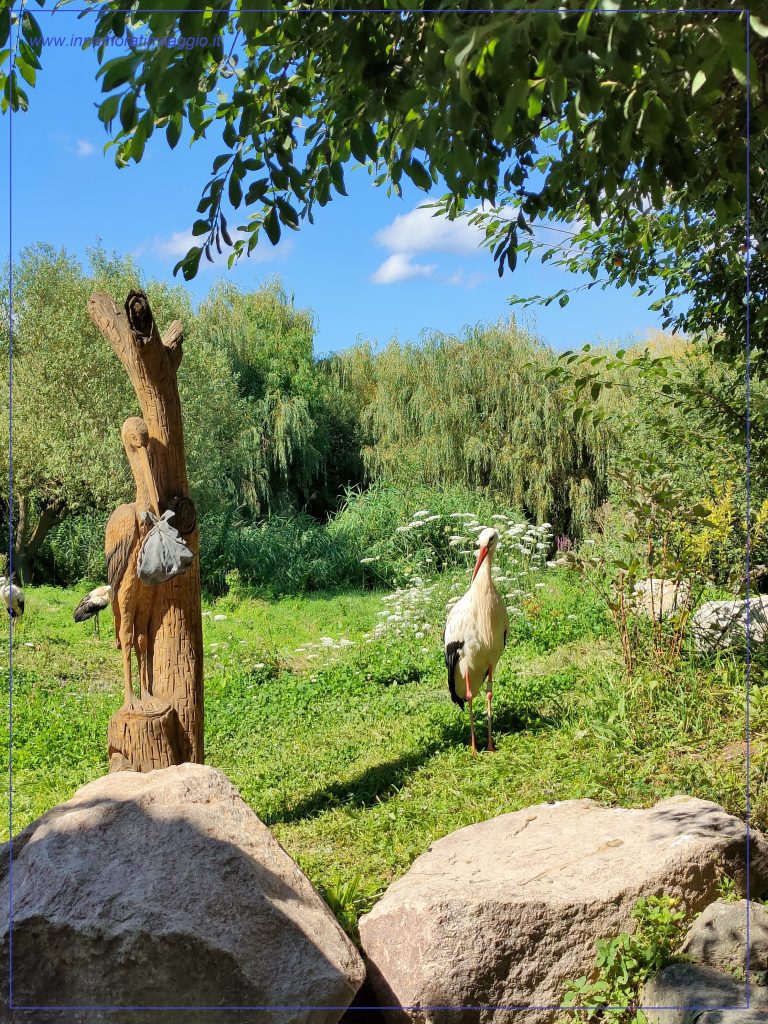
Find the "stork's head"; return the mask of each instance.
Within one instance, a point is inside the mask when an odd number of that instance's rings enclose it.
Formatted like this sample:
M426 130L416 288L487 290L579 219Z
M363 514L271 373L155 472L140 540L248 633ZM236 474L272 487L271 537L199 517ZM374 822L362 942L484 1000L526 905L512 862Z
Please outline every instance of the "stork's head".
M499 535L498 531L492 528L486 528L480 534L478 538L479 551L476 563L473 571L472 580L474 580L480 568L486 557L490 557L491 561L499 541Z

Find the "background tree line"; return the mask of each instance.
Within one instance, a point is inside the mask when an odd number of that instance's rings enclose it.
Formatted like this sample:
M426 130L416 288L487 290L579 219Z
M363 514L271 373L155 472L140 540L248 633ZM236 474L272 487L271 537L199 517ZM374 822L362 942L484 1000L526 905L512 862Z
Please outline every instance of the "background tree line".
M670 363L664 381L650 381L640 346L628 353L598 350L565 360L515 319L473 328L460 337L431 334L418 343L391 343L380 351L361 342L329 358L314 358L312 312L300 308L277 280L246 293L226 282L216 283L196 309L183 287L146 279L132 259L93 248L85 268L71 255L42 244L23 251L13 268L13 423L14 565L25 576L63 583L101 576L103 525L112 509L132 493L119 433L122 420L135 413L134 395L87 316L87 297L98 288L120 298L140 280L161 327L179 316L185 323L185 354L179 376L192 492L203 520L203 568L207 586L221 590L233 569L260 586L278 581L281 554L304 564L295 580L302 589L370 579L360 561L376 538L362 527L362 513L391 535L393 508L383 491L479 493L534 520L552 522L556 534L576 541L591 529L596 508L622 500L616 470L623 462L651 457L675 478L700 500L716 496L726 480L738 481L742 438L732 419L744 405L743 385L736 370L719 368L705 349L680 341L653 348L654 372ZM0 459L8 461L8 415L0 422ZM2 356L8 371L8 318L3 316ZM574 383L587 392L587 409L574 406ZM9 303L9 268L5 269L1 302Z

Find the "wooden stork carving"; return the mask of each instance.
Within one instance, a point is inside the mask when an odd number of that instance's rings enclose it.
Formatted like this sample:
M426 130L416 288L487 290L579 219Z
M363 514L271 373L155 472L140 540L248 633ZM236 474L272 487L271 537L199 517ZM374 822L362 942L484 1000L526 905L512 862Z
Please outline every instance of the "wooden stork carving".
M148 456L149 430L144 420L134 416L123 423L121 435L137 490L136 502L121 505L113 512L106 526L105 547L108 583L112 590L112 602L118 648L122 649L126 709L133 710L134 694L132 682L131 652L134 648L139 668L140 697L143 702L151 695L151 668L149 661L148 630L155 588L142 582L137 573L141 545L148 532L144 515L147 510L159 518L158 499Z
M149 510L156 516L168 509L175 511L171 522L194 553L199 552L195 508L189 499L177 374L182 355L182 324L175 320L161 337L143 291L131 291L122 309L104 293L95 293L89 301L89 315L125 368L137 396L142 414L124 422L121 434L136 488L136 500L117 508L107 524L105 543L109 583L112 587L116 634L122 652L125 704L110 721L108 735L110 770L129 769L147 771L187 761L203 763L203 656L199 566L197 558L186 572L162 584L146 585L136 574L140 546L150 528L143 514ZM135 694L132 677L132 654L138 663L139 695Z

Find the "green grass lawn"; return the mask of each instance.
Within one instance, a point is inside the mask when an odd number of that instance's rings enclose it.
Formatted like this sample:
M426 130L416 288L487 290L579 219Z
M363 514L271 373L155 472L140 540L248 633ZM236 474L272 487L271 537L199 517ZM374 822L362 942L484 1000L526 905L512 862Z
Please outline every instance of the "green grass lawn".
M743 667L736 656L698 664L684 659L671 678L646 665L631 680L625 676L612 626L595 598L570 573L554 572L525 615L516 616L494 687L497 754L470 756L468 717L449 701L437 613L424 637L366 639L382 606L380 593L352 592L285 599L275 603L230 597L204 607L206 762L225 771L249 803L327 897L347 927L353 929L356 916L435 839L463 825L541 801L587 796L610 804L647 805L667 795L683 792L714 799L741 814L745 799ZM122 700L121 663L109 614L102 616L102 640L93 638L90 623L75 625L71 613L82 591L29 587L25 619L13 634L13 832L106 770L106 727ZM757 689L752 700L753 756L752 810L755 824L768 825L768 808L761 787L765 766L761 738L768 723L768 703ZM2 649L4 695L8 698L7 635ZM477 701L478 718L483 736L482 701Z

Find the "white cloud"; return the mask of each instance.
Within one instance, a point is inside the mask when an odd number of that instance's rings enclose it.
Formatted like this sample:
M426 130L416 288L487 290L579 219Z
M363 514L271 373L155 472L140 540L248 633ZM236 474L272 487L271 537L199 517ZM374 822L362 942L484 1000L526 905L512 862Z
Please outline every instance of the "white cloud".
M422 205L406 214L397 216L391 224L377 232L373 239L379 244L395 253L438 252L474 254L483 241L484 233L478 226L470 224L465 217L452 221L443 216L434 216L434 208Z
M160 256L165 257L182 257L197 242L190 231L180 231L175 233L165 240L157 239L154 246L155 253Z
M77 139L76 146L76 155L80 157L86 157L91 155L95 152L95 148L93 144L86 140L81 139Z
M396 252L385 260L374 273L371 277L371 281L376 284L389 284L421 277L431 277L437 266L433 264L421 264L413 263L409 254Z
M176 232L166 238L156 237L149 246L155 255L164 258L173 258L177 260L186 255L191 247L201 245L204 241L206 236L194 236L190 230ZM277 246L272 246L265 237L247 258L255 263L275 262L285 259L293 251L294 243L293 238L287 237L280 241ZM223 253L219 254L213 245L211 254L214 259L214 264L225 265L231 252L229 247L222 245ZM243 232L232 231L230 233L235 240L248 237ZM203 255L200 266L210 265ZM146 248L146 243L139 248Z

